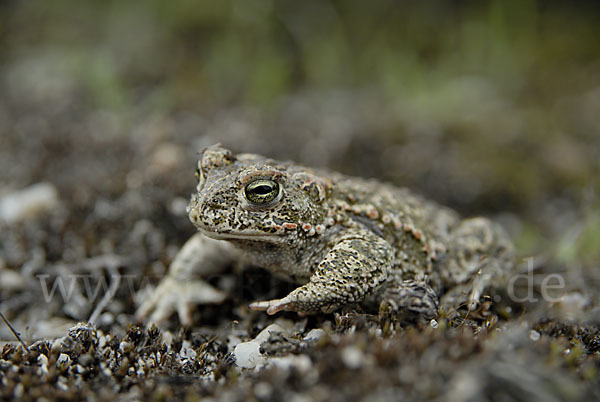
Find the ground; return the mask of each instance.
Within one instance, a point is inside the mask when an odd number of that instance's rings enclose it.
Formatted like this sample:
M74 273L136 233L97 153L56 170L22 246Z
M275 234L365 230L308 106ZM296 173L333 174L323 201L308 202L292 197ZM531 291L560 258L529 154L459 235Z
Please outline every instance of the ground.
M600 87L595 6L567 7L557 3L489 1L483 6L453 4L397 10L384 0L365 11L355 2L274 3L230 1L224 9L200 5L197 13L184 3L165 9L155 2L122 6L82 1L42 7L30 2L8 2L1 6L0 129L0 308L30 351L25 351L5 324L0 321L0 398L190 399L255 400L581 400L600 399L599 265L600 259L600 206L598 174ZM234 295L223 304L198 308L194 326L182 329L175 317L162 329L148 328L134 318L136 296L157 284L179 248L194 231L184 210L195 183L196 151L217 141L239 152L248 151L404 185L466 215L485 215L503 224L516 242L520 275L499 299L490 299L475 311L443 312L433 323L400 324L383 309L377 316L350 310L304 318L291 313L271 316L247 309L250 301L285 296L292 286L257 268L210 279Z

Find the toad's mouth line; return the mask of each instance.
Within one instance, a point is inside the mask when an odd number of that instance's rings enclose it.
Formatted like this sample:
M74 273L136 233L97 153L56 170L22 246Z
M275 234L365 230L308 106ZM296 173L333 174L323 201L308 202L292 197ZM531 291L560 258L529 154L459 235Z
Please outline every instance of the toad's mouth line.
M199 227L197 227L198 231L207 236L208 237L219 240L242 240L255 241L278 242L282 241L282 234L269 234L253 230L240 231L235 233L227 232L218 232Z

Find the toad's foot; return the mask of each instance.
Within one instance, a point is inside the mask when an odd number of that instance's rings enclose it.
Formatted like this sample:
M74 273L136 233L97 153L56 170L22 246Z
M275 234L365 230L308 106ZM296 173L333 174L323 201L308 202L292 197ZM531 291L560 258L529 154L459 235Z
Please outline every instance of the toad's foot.
M143 300L136 313L136 317L141 320L147 319L147 321L159 324L163 322L168 318L176 311L182 324L188 326L192 324L192 314L195 304L221 303L225 300L226 294L216 289L207 283L201 280L192 280L182 281L168 275L152 293L150 296Z
M192 313L194 304L221 303L226 297L224 293L216 289L198 277L205 277L218 274L229 264L235 253L232 245L227 242L211 239L198 232L186 242L170 265L168 274L150 295L144 295L138 303L139 306L135 316L141 320L148 318L148 321L159 324L165 321L172 313L177 312L180 320L183 324L188 325L192 324Z
M422 321L429 321L437 316L439 304L437 294L429 285L422 281L406 280L397 285L392 285L385 289L378 298L381 301L380 312L384 304L388 306L393 314L401 321L407 321L411 322Z
M486 289L493 291L504 286L514 265L514 248L508 236L501 226L485 218L472 218L463 221L451 231L445 265L442 274L442 280L448 289L441 299L441 305L448 311L454 310L465 305L469 310L475 309Z
M315 300L300 292L294 291L284 298L265 301L252 302L249 307L254 310L265 311L270 315L276 314L277 312L284 311L294 311L300 314L307 314L321 312L328 313L334 311L340 307L340 304L336 303L321 303L315 304Z
M252 303L248 306L253 310L262 311L266 311L268 315L272 315L289 307L292 307L292 303L288 301L285 301L285 297L284 299L277 299L266 301L260 301Z
M262 311L266 311L270 315L276 314L277 312L284 311L296 311L300 314L308 313L304 311L298 311L299 303L295 301L290 300L289 296L282 299L277 299L266 301L260 301L252 303L248 306L253 310Z

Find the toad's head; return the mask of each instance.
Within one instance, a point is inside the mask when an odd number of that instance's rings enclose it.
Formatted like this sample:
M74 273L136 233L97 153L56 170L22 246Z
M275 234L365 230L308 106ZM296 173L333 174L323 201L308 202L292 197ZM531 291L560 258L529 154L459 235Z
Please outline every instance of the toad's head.
M228 240L237 239L255 241L284 242L304 229L318 225L324 221L327 213L326 202L332 184L330 180L319 176L309 169L287 162L280 162L253 154L233 154L218 144L205 149L198 163L197 175L198 181L197 190L192 196L188 209L189 218L199 230L209 237Z

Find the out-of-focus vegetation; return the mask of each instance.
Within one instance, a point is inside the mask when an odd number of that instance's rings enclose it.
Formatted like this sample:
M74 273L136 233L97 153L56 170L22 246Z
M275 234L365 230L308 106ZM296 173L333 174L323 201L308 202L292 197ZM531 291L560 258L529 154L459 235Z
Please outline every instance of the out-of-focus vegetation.
M1 104L0 127L4 149L0 163L0 179L11 189L47 178L56 182L73 180L72 165L61 166L61 155L71 152L89 152L90 167L75 178L115 184L111 189L116 194L130 184L123 169L134 169L132 165L110 164L110 158L124 158L131 150L151 154L163 142L181 146L188 167L195 156L186 149L220 141L231 147L328 166L353 174L378 177L412 187L467 214L508 212L500 217L511 229L524 254L553 249L567 265L582 258L589 266L600 260L598 181L600 145L600 8L597 3L523 0L400 2L391 0L361 1L293 1L255 0L201 1L181 0L109 1L4 1L0 7ZM112 144L106 160L93 158L100 144ZM131 143L128 151L118 142L125 138Z
M531 103L548 102L553 96L573 94L594 87L594 76L598 55L596 6L588 2L569 3L526 0L477 2L402 2L379 0L367 3L360 1L210 1L53 1L7 2L3 7L3 53L6 59L26 59L43 71L23 71L41 74L59 86L62 74L69 74L69 80L83 85L89 100L96 106L114 109L130 108L142 102L163 100L154 104L154 108L198 106L199 102L214 105L254 103L269 104L279 97L301 89L327 89L374 87L393 97L411 98L424 109L442 109L449 115L455 115L465 88L447 87L458 77L476 77L487 81L503 95Z

